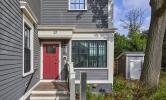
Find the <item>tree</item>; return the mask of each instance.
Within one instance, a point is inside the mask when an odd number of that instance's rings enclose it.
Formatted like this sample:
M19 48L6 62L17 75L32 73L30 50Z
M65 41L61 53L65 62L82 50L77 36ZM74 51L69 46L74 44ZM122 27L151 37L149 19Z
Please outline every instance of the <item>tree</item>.
M144 34L136 32L135 32L131 33L131 34L129 38L129 43L130 47L129 45L129 51L145 51L146 43L146 36L145 38Z
M121 35L118 33L116 33L115 36L114 40L115 38L115 51L114 49L115 53L115 57L116 57L121 53L125 51L128 51L129 47L129 43L127 37L123 36L125 35Z
M131 33L140 32L140 30L143 24L143 22L144 16L143 18L144 12L140 9L133 9L131 10L126 14L125 19L121 20L122 22L122 24L123 28L130 30L129 31L129 35L130 37Z
M145 85L146 86L151 90L156 89L158 86L160 74L161 65L162 53L162 48L163 42L166 26L166 0L150 0L151 12L151 20L149 30L147 43L145 55L145 59L143 69L141 75L141 79L140 79Z
M143 51L145 50L146 42L146 38L144 34L136 32L135 32L131 34L131 37L128 37L124 35L122 35L118 33L115 34L115 57L116 57L121 53L127 51Z

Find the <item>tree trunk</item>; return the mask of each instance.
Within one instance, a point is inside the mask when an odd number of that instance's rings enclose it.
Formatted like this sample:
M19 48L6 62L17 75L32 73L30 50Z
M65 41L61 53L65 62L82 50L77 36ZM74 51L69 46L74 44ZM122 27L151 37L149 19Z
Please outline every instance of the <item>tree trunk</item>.
M146 50L145 55L145 59L143 69L141 74L141 78L140 80L150 89L156 89L158 86L160 74L161 65L162 53L162 46L165 32L166 26L166 0L152 0L150 1L151 9L151 21L149 31L148 37Z

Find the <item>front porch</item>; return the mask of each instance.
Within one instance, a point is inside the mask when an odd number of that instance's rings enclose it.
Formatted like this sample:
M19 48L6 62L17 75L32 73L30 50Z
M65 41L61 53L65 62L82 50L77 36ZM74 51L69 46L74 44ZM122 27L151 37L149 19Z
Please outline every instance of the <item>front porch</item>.
M66 80L40 80L39 84L36 86L35 87L32 91L31 95L30 96L30 100L75 100L75 73L73 67L73 63L71 62L67 62L66 66L67 68L67 76Z

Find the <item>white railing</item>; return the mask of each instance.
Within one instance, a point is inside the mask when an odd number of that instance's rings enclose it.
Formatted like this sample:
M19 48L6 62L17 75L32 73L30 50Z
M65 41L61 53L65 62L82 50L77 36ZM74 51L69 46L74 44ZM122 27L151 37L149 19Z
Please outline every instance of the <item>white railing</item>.
M73 62L68 62L68 86L70 93L70 100L75 100L75 74L73 64Z

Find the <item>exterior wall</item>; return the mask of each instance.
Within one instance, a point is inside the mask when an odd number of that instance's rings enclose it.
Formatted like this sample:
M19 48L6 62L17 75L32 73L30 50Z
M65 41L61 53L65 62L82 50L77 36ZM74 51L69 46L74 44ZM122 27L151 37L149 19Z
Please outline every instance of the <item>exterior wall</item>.
M22 48L23 44L22 45L23 24L23 20L22 13L21 11L19 1L21 0L1 0L0 3L0 15L1 13L0 20L0 100L17 100L21 97L35 84L39 81L39 64L40 59L39 54L40 56L39 42L37 34L37 30L35 27L34 38L34 73L24 77L23 76L22 69L23 71L22 62L22 56L23 52Z
M88 1L87 6L88 6L88 10L82 11L74 11L68 10L68 0L41 0L41 17L40 24L43 25L61 25L76 26L76 28L108 28L108 0L87 0ZM112 3L111 4L110 2L111 6L113 6ZM110 17L111 19L113 18L111 17ZM112 0L109 0L110 1Z
M80 80L80 72L82 71L87 72L87 80L108 80L108 69L96 69L98 68L94 69L90 69L86 68L88 69L75 69L76 75L76 80Z
M40 8L41 10L40 5L41 1L40 3L41 0L21 0L19 1L24 1L28 2L32 10L38 19L39 20L40 20ZM41 21L39 21L39 22L40 22Z
M122 55L124 56L121 56L118 60L118 65L117 63L118 67L118 74L124 76L122 77L126 77L126 56Z

